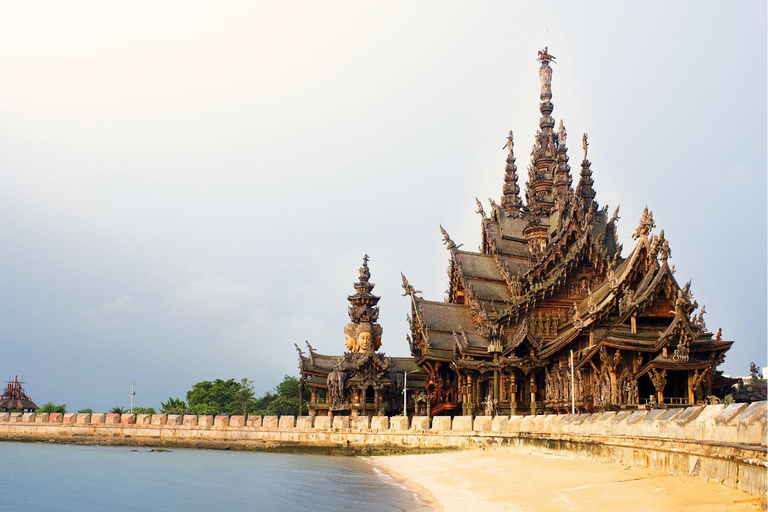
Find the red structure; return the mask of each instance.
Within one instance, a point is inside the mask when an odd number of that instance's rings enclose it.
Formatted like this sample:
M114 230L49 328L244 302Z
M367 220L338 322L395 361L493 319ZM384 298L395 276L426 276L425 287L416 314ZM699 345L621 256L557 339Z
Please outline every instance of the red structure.
M18 380L18 376L15 376L13 380L8 382L6 389L0 400L0 409L7 411L13 410L24 411L34 411L38 409L38 406L27 396L22 387L23 382Z

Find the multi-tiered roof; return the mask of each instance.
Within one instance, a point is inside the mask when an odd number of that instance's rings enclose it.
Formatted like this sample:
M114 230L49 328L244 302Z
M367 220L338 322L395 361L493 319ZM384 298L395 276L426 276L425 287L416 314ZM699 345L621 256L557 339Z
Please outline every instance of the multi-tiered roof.
M548 378L562 367L567 350L575 350L577 368L593 368L584 375L596 381L597 390L605 372L611 371L612 399L619 400L618 380L631 381L637 390L638 380L647 374L664 390L666 371L686 371L687 380L699 380L697 393L709 390L715 369L732 343L710 333L692 295L690 283L680 287L668 262L672 252L663 230L655 236L653 214L646 209L633 236L634 245L625 258L617 237L618 207L609 218L607 207L600 208L596 198L586 133L583 137L584 156L577 186L573 189L565 126L561 120L555 131L551 83L553 57L545 50L539 53L541 89L540 119L525 186L526 204L521 201L512 131L508 137L503 193L500 205L491 199L489 212L477 201L481 222L481 244L478 252L462 250L441 226L445 244L450 253L448 298L445 302L424 300L408 285L405 292L412 297L411 350L419 365L446 362L460 374L466 369L502 371L513 367L529 375L544 369L541 383L550 398Z

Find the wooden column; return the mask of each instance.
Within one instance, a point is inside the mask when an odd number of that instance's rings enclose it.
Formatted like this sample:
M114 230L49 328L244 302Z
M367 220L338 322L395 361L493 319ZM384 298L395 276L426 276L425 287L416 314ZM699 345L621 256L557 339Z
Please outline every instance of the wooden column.
M465 402L465 408L464 415L468 415L471 414L472 402L474 398L474 380L472 375L468 372L467 377L467 383L466 388L467 392L466 394L467 398Z
M513 369L510 374L510 392L509 390L510 398L510 409L511 415L515 415L517 407L517 392L516 375L516 371Z
M532 373L529 378L530 392L530 412L532 415L536 415L536 392L535 373Z

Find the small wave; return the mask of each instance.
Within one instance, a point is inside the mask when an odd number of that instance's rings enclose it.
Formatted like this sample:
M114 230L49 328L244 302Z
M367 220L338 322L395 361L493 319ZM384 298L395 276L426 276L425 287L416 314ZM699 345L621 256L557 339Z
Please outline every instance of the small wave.
M374 473L381 481L394 486L411 493L413 497L418 503L420 508L432 508L429 503L423 500L419 494L407 485L399 481L386 472L379 469L368 457L360 457L370 464Z

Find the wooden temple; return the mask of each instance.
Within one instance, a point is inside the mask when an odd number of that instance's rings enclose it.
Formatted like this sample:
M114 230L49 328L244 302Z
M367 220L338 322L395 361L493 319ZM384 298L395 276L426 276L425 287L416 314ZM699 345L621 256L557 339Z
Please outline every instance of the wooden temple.
M539 53L540 119L525 186L525 204L521 198L512 131L508 137L503 190L500 203L490 200L489 212L477 201L481 224L481 244L477 252L460 249L441 226L444 242L450 254L448 295L445 301L424 300L403 275L403 288L411 303L409 345L413 358L387 358L377 352L381 331L376 323L378 297L371 295L366 261L354 296L349 297L351 322L345 330L349 352L339 357L300 353L301 381L311 389L310 411L321 415L330 410L369 414L398 411L385 405L401 392L402 371L412 371L417 389L412 411L432 415L513 414L628 409L649 406L683 406L705 402L716 386L717 370L732 342L710 332L692 294L690 281L680 287L668 262L672 252L663 230L654 235L653 214L646 208L632 237L632 247L625 257L617 236L618 208L611 215L596 200L586 133L582 138L583 158L575 188L569 162L566 130L561 120L557 126L553 116L551 57L546 48ZM371 332L373 343L363 350L355 342L362 332Z

